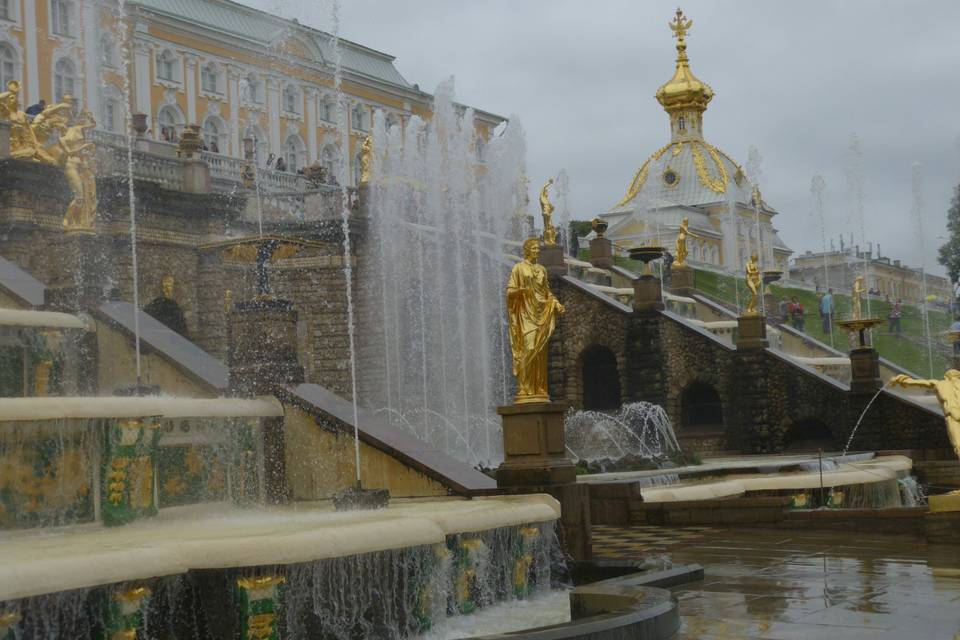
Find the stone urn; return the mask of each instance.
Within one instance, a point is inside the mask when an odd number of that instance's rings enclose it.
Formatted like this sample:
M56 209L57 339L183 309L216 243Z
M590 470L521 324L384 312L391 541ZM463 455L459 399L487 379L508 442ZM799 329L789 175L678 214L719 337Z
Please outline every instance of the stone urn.
M147 114L143 113L134 113L132 116L132 128L138 137L143 137L147 130Z
M602 238L604 234L608 227L608 223L600 218L594 218L591 222L591 226L593 230L597 235L598 238Z
M200 134L200 126L195 124L191 124L185 126L178 143L178 156L182 158L190 158L202 148L202 140Z

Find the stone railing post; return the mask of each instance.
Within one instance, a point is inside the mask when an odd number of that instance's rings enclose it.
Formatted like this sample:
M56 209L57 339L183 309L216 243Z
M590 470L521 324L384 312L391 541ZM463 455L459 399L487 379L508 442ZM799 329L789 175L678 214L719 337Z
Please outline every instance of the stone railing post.
M757 314L739 316L734 370L729 383L728 397L737 399L731 406L732 419L728 428L728 443L744 452L757 453L771 452L777 445L773 440L768 408L769 403L768 388L766 324L764 315Z
M188 193L201 194L211 193L211 173L209 165L201 159L195 158L189 158L181 161L182 163L184 191Z
M608 269L613 266L612 242L608 239L603 237L596 237L590 241L589 248L590 254L589 261L595 268Z

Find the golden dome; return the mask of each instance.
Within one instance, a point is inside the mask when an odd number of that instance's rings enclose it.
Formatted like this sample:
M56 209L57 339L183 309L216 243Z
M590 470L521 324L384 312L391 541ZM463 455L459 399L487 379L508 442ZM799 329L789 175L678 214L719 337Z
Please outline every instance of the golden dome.
M685 18L682 10L678 8L675 18L669 25L677 40L676 46L678 54L674 76L670 80L659 88L655 97L668 113L686 110L692 110L703 113L714 94L710 86L696 78L690 69L686 51L685 35L692 25L692 21Z

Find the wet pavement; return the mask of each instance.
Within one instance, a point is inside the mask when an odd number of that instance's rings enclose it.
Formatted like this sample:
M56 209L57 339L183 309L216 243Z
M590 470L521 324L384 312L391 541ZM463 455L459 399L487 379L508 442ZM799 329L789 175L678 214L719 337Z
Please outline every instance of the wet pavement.
M596 527L594 551L597 556L652 560L665 565L695 563L704 566L705 580L673 589L681 607L683 640L756 639L783 640L828 638L834 640L863 639L960 640L960 546L930 545L911 536L867 535L855 532L794 532L790 531L647 527L633 528Z

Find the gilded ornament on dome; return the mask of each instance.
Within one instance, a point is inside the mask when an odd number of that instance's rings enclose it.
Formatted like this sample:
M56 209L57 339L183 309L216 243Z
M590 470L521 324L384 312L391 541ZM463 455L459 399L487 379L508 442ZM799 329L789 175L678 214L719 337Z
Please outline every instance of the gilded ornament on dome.
M703 185L712 191L719 193L725 193L728 180L728 175L719 154L715 148L703 142L696 141L691 143L690 146L693 156L698 178ZM710 156L719 177L715 178L711 175L706 165L706 160L698 146L705 148Z
M635 175L625 195L617 204L618 207L626 204L636 196L642 188L648 176L651 161L657 161L672 145L672 143L666 145L657 151L647 159Z
M663 183L669 188L675 188L678 186L680 179L679 175L672 167L668 166L663 173L661 177Z

